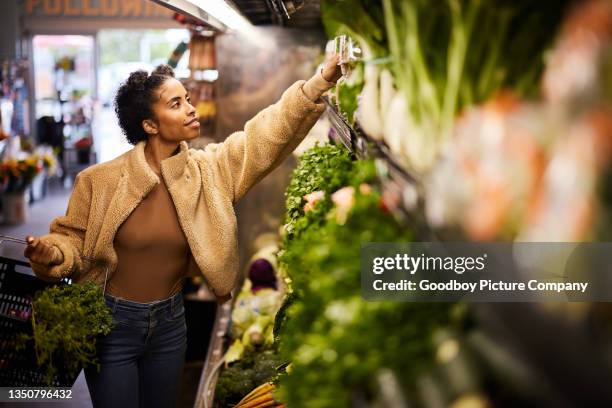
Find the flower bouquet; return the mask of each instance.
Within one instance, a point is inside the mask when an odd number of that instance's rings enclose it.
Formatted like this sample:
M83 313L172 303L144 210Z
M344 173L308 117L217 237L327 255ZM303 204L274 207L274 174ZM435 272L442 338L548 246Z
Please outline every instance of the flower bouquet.
M43 169L40 157L36 155L31 155L21 159L17 159L13 158L5 159L0 162L0 188L2 192L2 206L4 217L4 222L11 224L19 224L25 222L27 218L27 209L26 190L35 178Z
M41 172L43 168L41 162L39 155L31 155L19 160L13 158L2 160L0 163L0 184L3 193L7 193L24 192L31 183L35 176Z

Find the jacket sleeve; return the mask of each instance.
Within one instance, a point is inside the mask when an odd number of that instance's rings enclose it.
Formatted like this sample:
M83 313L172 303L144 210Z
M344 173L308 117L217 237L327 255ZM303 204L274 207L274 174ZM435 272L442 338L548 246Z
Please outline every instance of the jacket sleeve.
M74 189L70 197L66 214L56 218L52 221L49 234L40 237L59 249L63 256L63 263L55 265L45 265L32 262L32 268L36 275L47 280L59 280L65 277L70 277L76 272L81 273L85 266L82 255L85 233L87 227L91 197L91 184L80 174L76 177Z
M244 196L249 189L288 157L304 138L317 121L325 108L324 103L319 97L328 88L327 84L333 85L321 78L319 73L307 82L303 81L298 81L285 91L278 102L264 109L245 124L244 130L233 133L224 142L210 147L213 152L220 171L235 202Z

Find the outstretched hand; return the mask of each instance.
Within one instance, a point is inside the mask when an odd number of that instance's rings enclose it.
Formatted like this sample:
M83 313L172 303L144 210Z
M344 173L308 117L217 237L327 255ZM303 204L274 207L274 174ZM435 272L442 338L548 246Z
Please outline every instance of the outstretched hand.
M336 83L340 79L342 75L341 67L338 63L340 58L339 54L335 54L327 60L321 72L322 75L325 80L332 83Z

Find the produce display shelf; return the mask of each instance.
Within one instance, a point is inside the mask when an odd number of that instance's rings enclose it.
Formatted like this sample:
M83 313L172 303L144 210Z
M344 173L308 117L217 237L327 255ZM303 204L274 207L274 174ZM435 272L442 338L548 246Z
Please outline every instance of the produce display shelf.
M351 126L348 122L338 111L336 107L327 97L322 97L327 107L327 113L335 132L339 137L342 143L354 154L360 158L381 158L388 164L392 177L403 184L407 184L415 186L419 184L418 177L412 174L403 167L390 151L387 145L383 142L374 139L369 136L360 128L358 124Z
M352 154L361 159L376 159L379 173L383 182L382 188L386 196L397 202L397 206L393 205L391 210L406 225L417 231L424 240L437 241L438 239L427 223L424 217L422 194L423 190L422 182L418 176L405 169L384 142L376 140L368 135L356 124L352 126L338 110L334 103L327 97L323 97L326 107L326 112L332 126L333 132L330 139L340 141Z
M541 303L496 302L471 304L472 315L479 321L479 329L465 337L460 337L460 341L472 349L479 349L481 362L487 360L486 365L480 366L475 359L471 364L479 369L507 375L518 385L521 378L531 378L534 385L543 372L548 384L538 383L533 387L541 390L541 395L532 394L532 398L559 399L559 405L570 401L577 405L588 405L587 400L596 394L597 404L612 401L612 390L601 380L609 376L609 372L602 359L590 326L592 317L584 317L585 324L571 324L560 316L544 312ZM404 169L385 143L373 139L357 126L351 126L328 98L323 98L327 106L326 112L334 131L330 139L334 140L334 134L358 158L375 159L384 163L387 174L383 174L383 192L388 189L396 189L401 195L414 188L422 198L424 180ZM427 223L421 210L408 206L404 201L395 211L404 215L402 222L415 230L422 241L445 241L444 232L435 232ZM611 312L604 306L597 306L594 315ZM525 393L534 393L533 388L523 385ZM550 338L563 338L567 341L551 342ZM450 235L451 240L456 239L456 235Z
M211 334L211 339L196 396L194 408L208 408L213 407L214 391L218 379L219 369L223 362L224 352L226 340L226 334L229 327L232 309L231 302L227 302L218 306L215 318L215 322Z
M326 112L335 133L334 134L343 145L353 153L357 153L356 148L356 142L359 137L356 132L348 123L343 116L338 113L336 108L333 104L326 96L322 98L326 105Z

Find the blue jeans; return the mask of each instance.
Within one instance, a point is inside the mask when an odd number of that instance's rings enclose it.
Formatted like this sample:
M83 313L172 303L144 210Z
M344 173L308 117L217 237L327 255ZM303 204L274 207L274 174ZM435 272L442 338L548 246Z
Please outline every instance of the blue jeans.
M170 298L150 303L140 303L105 295L106 303L112 310L114 327L108 335L99 339L97 346L97 354L100 364L100 371L94 366L85 367L85 375L94 408L121 408L156 407L165 408L176 407L179 398L186 347L186 326L182 292Z

